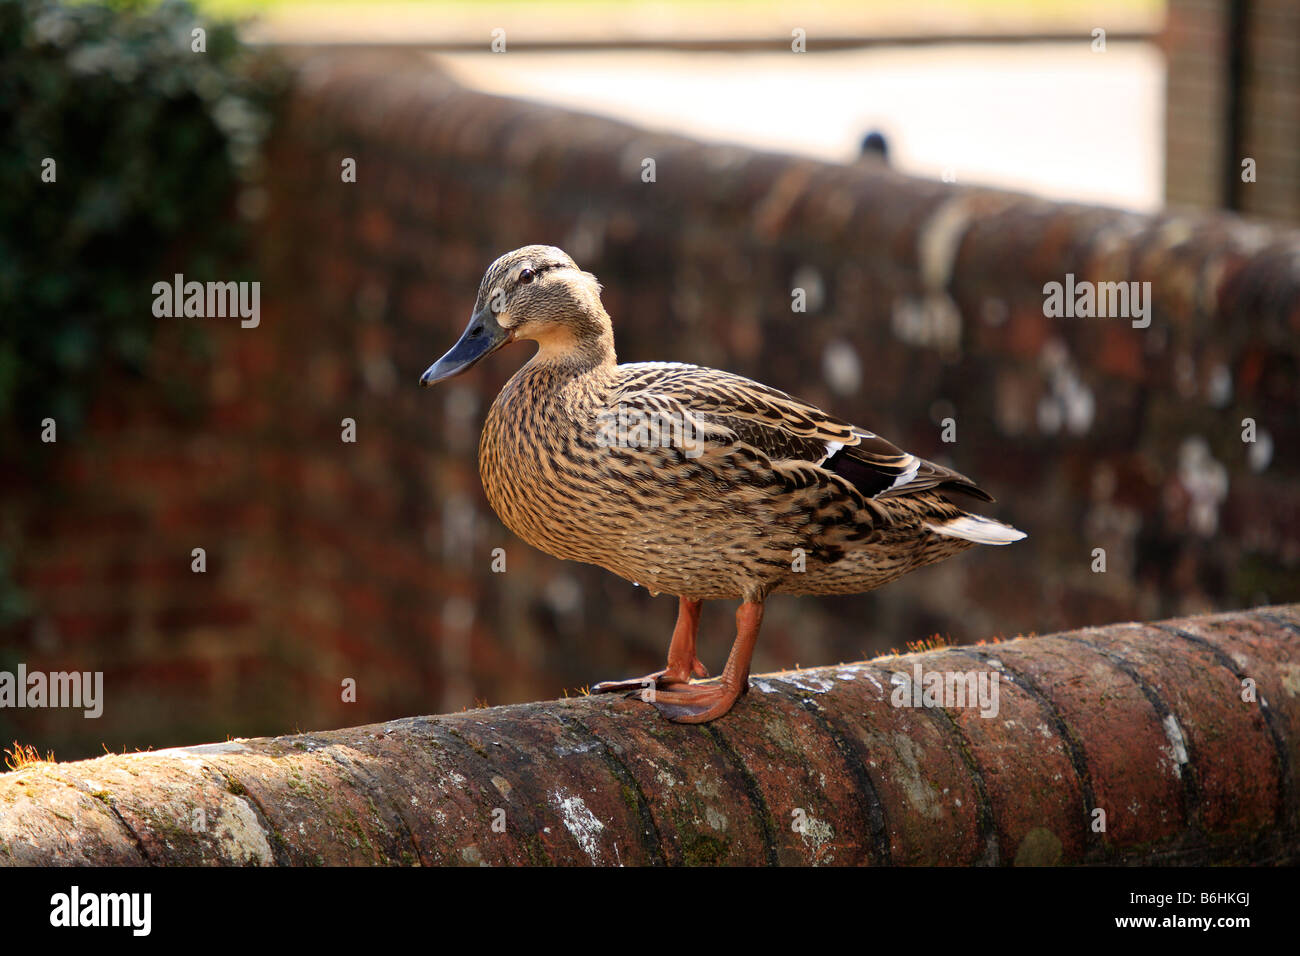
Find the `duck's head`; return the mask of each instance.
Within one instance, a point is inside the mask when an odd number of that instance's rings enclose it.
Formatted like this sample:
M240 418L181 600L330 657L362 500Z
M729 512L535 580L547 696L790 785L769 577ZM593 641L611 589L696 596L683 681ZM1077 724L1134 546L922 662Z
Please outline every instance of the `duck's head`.
M528 245L501 256L487 270L482 280L469 324L455 345L421 375L420 384L426 387L462 373L496 350L520 338L540 343L539 356L604 359L606 350L612 358L612 331L609 318L600 301L600 285L592 274L582 271L566 253L554 246Z

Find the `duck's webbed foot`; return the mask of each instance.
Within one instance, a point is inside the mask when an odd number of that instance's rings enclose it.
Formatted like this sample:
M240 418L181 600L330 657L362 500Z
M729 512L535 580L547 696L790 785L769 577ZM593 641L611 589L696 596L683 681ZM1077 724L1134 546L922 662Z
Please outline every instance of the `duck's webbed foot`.
M591 688L591 694L625 691L646 691L678 685L688 685L692 676L704 678L708 676L708 671L696 655L696 640L702 601L683 597L679 599L679 611L668 655L667 665L664 669L640 678L626 680L601 682Z
M679 685L688 685L692 675L702 678L708 677L708 671L703 663L695 659L690 670L669 667L639 678L600 682L590 687L590 694L596 694L629 691L638 691L655 689L657 693L661 689Z
M747 692L751 660L763 614L763 604L758 602L744 602L736 613L737 635L724 670L719 681L704 683L674 682L662 688L657 684L653 689L648 687L639 694L641 699L651 704L667 719L680 723L706 723L729 712L737 700Z
M641 695L666 718L676 723L705 723L722 716L731 710L737 700L748 691L748 680L739 685L729 684L724 680L708 683L680 685L664 690L658 690Z

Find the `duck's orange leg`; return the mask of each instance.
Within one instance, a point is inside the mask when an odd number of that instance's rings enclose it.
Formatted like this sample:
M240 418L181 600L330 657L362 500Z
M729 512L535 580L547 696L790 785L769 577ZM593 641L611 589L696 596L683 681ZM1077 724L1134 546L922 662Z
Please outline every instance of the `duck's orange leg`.
M662 690L647 690L641 696L651 703L667 718L677 723L704 723L726 714L740 697L748 691L748 680L751 661L763 615L763 604L759 602L744 602L736 613L737 635L721 678L715 682L679 685Z
M697 657L696 644L702 601L681 597L679 601L679 611L668 654L666 669L636 679L601 682L591 688L592 694L631 690L650 689L673 684L688 684L692 675L700 677L708 677L707 670Z

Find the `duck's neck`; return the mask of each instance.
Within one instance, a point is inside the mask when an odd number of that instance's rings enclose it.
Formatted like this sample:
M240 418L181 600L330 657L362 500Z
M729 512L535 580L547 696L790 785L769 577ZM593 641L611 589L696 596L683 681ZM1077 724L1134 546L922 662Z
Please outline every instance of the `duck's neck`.
M542 372L554 380L563 380L597 373L615 367L617 363L612 330L605 328L590 336L574 337L560 334L539 339L537 352L525 367L536 372Z

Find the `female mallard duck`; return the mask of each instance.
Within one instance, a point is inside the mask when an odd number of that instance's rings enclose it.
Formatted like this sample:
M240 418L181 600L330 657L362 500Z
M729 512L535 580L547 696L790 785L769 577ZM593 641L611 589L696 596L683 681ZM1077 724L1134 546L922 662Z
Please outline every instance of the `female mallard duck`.
M539 350L505 385L487 415L480 447L480 472L490 504L508 528L528 543L557 557L596 564L650 590L679 596L679 612L665 669L640 679L598 684L594 692L644 688L643 697L676 722L702 723L722 716L745 691L765 598L772 593L821 594L862 592L981 543L1003 545L1025 537L1013 527L960 510L942 495L947 491L993 500L964 475L908 454L869 431L852 426L778 390L727 372L678 363L617 364L611 322L601 302L599 283L559 248L533 244L506 254L491 264L481 283L472 317L460 340L421 376L425 386L454 377L516 338L536 341ZM738 598L737 635L720 681L691 682L708 674L695 655L701 601Z

